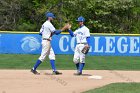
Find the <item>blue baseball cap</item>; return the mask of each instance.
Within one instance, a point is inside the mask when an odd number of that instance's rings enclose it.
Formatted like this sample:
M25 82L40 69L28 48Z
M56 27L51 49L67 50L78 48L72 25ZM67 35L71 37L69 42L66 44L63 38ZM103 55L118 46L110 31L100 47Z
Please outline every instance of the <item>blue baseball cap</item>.
M47 18L49 17L56 18L54 14L50 12L46 12L45 14Z
M82 16L78 17L79 18L75 21L81 22L84 22L85 20L86 19Z

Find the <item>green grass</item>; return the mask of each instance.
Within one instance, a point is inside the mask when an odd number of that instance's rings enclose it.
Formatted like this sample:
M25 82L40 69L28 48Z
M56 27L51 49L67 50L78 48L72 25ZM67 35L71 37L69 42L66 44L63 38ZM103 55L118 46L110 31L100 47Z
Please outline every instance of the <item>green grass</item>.
M86 64L84 69L91 70L123 70L140 70L140 57L132 57L114 56L87 56L86 59ZM36 61L40 55L31 55L15 54L0 54L0 69L28 69L32 68ZM58 69L75 69L75 66L73 62L73 55L56 55L56 65ZM50 65L48 58L46 58L46 59L39 67L39 69L49 69L51 68Z
M82 93L140 93L140 83L114 83L98 88L84 92Z

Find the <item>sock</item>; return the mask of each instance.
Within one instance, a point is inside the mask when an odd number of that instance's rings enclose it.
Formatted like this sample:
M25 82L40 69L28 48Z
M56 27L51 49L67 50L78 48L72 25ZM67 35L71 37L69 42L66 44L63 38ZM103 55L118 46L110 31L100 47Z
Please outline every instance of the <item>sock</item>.
M77 63L76 65L77 71L79 68L79 63Z
M36 63L33 68L33 70L36 70L37 68L41 63L42 62L38 59L36 62Z
M50 60L50 63L53 71L56 71L55 62L55 60Z
M80 63L79 66L79 70L82 74L82 71L84 67L85 63Z

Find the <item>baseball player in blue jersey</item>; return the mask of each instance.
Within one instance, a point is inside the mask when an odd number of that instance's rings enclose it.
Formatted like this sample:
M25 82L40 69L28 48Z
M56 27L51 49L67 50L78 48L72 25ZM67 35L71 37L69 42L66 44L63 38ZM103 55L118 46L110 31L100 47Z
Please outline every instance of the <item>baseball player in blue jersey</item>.
M73 60L76 65L77 69L77 73L74 74L77 75L81 75L82 73L83 67L84 69L85 61L85 54L81 52L82 50L85 46L88 47L89 47L90 39L90 32L88 28L84 25L85 19L84 17L80 16L77 20L79 24L79 28L73 32L70 28L72 27L69 27L69 30L68 30L70 34L72 37L76 37L77 42L74 53L74 57Z
M56 30L54 26L52 25L51 20L52 22L55 17L54 14L50 12L46 12L45 14L47 18L47 19L46 23L45 21L40 30L40 35L42 35L42 50L41 55L36 62L36 63L32 69L31 70L32 73L35 74L41 74L36 71L36 70L39 65L45 60L46 56L48 56L50 60L50 62L53 72L53 74L57 75L59 74L63 74L61 73L56 70L55 61L55 55L51 45L52 35L52 33L57 35L61 33L62 30Z

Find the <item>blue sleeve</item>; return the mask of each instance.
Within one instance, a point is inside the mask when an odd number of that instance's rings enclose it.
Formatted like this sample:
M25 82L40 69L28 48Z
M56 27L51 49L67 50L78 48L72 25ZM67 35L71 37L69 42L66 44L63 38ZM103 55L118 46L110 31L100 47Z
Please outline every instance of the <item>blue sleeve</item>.
M53 32L57 35L61 33L61 30L56 30Z
M38 34L42 36L42 33L40 33Z
M90 45L90 37L87 37L86 40L87 40L87 44Z
M68 30L68 31L73 38L74 34L72 30Z

